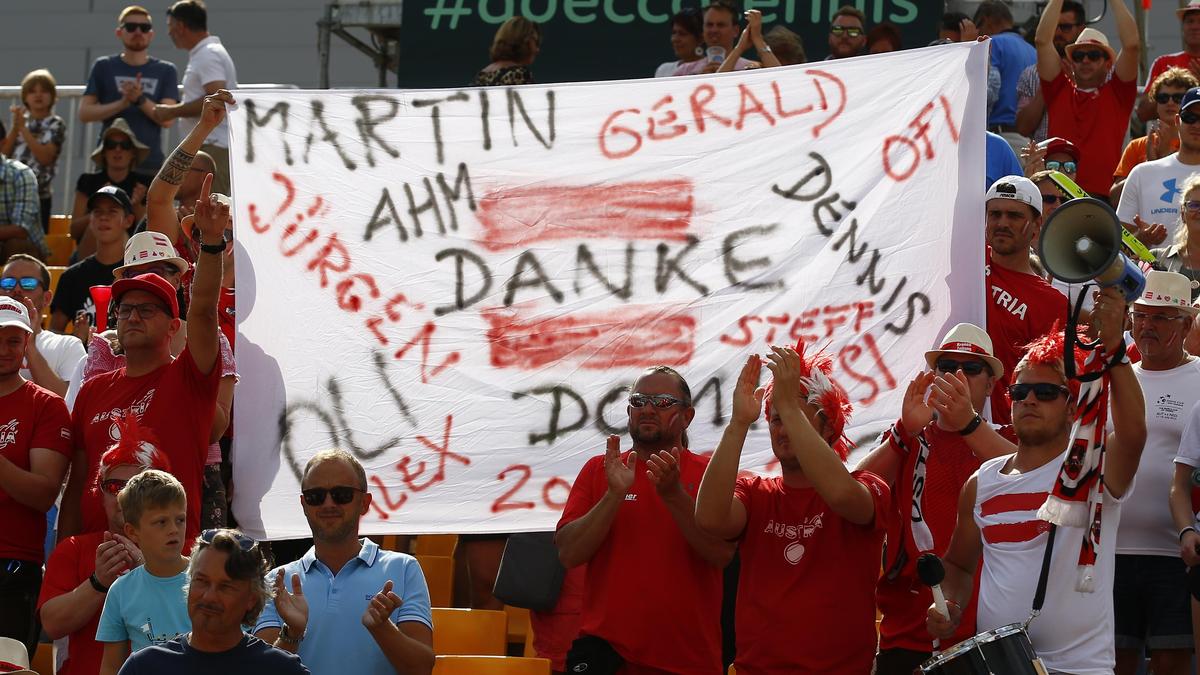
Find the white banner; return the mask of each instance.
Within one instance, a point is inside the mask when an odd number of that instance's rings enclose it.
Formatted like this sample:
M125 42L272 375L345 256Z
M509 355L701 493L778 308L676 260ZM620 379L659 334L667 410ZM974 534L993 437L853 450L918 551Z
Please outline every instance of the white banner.
M249 534L274 539L309 535L298 497L298 473L312 453L335 445L354 452L366 465L374 506L363 522L363 532L507 532L552 529L581 464L603 450L607 433L625 434L627 387L646 365L672 364L690 381L698 413L688 432L693 451L711 451L728 419L731 389L746 354L800 341L836 354L836 377L856 403L850 438L866 442L898 415L904 387L940 334L956 321L983 322L983 189L986 44L964 44L879 56L715 76L483 89L408 91L240 91L230 118L237 232L238 316L234 510ZM777 472L762 422L746 441L744 467Z

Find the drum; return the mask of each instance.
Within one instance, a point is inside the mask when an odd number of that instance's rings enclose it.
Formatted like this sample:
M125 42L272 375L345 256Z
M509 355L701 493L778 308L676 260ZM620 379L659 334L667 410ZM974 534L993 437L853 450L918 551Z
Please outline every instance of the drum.
M928 675L1046 675L1047 671L1033 649L1023 623L1013 623L988 632L981 633L954 646L922 664L921 672Z

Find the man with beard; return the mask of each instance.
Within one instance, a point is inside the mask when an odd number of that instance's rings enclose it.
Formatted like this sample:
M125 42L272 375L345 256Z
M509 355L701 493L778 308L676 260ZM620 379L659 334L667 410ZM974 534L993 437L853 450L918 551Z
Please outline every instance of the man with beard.
M1016 453L986 461L964 486L959 502L957 524L945 556L945 578L941 586L948 603L949 619L933 605L927 610L927 624L932 635L945 639L953 634L971 597L973 577L982 557L976 629L987 632L1029 618L1047 546L1053 546L1047 569L1045 601L1040 614L1027 627L1032 646L1049 672L1068 672L1077 675L1112 674L1115 662L1113 606L1114 556L1123 503L1132 490L1146 434L1145 405L1138 381L1126 357L1108 371L1112 432L1106 436L1101 486L1102 511L1095 514L1084 505L1085 527L1061 525L1052 530L1036 514L1053 490L1057 500L1071 471L1063 462L1087 442L1081 438L1068 450L1078 382L1065 377L1062 333L1056 331L1036 341L1015 368L1015 383L1010 388L1014 426L1018 440ZM1092 318L1106 363L1124 354L1123 329L1127 310L1122 292L1111 287L1099 292ZM1098 522L1100 544L1093 560L1087 560L1082 544L1093 541L1092 522ZM1090 573L1091 589L1080 584ZM1094 567L1084 569L1083 562L1094 562Z
M686 429L695 416L690 389L680 374L667 366L655 366L645 370L632 387L627 409L632 448L622 455L619 436L609 436L605 455L590 458L574 483L557 528L556 541L561 562L569 569L587 563L581 631L568 656L567 669L624 661L624 675L671 673L683 675L711 675L721 669L721 637L719 624L722 596L722 570L732 558L733 544L701 531L696 523L694 498L708 460L687 449Z
M137 170L148 173L156 172L163 161L161 137L162 128L173 124L171 120L160 120L153 114L156 104L176 104L178 93L178 80L174 64L150 56L147 52L154 35L153 24L149 12L143 7L132 5L124 9L119 16L116 34L124 49L120 54L101 57L93 65L80 103L79 114L81 122L102 122L100 134L117 118L125 119L137 138L152 150Z
M307 462L301 480L300 501L315 543L301 559L275 569L268 576L275 586L275 599L267 604L257 622L254 635L284 650L299 654L303 663L316 675L407 673L417 675L431 674L434 663L430 601L424 577L416 559L404 553L382 550L370 539L358 537L359 521L370 509L371 500L364 468L352 454L339 450L318 452Z
M1038 238L1043 220L1041 191L1028 179L1021 176L1007 176L997 181L986 193L986 220L985 239L988 247L985 264L989 302L987 306L987 329L993 343L996 357L1004 367L1004 374L998 377L991 398L992 421L1006 424L1010 419L1005 397L1010 373L1024 352L1024 347L1052 329L1056 321L1065 321L1067 308L1066 297L1033 271L1030 260L1030 247Z

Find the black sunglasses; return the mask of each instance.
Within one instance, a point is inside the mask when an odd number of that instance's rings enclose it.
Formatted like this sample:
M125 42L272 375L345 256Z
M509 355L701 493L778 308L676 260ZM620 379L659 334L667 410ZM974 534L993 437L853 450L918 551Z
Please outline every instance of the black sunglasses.
M683 405L684 401L672 396L666 394L648 395L638 393L631 395L628 400L628 404L632 407L639 408L649 404L658 409L665 409L677 405Z
M20 286L21 290L26 291L34 291L40 286L41 280L35 277L15 277L9 276L0 278L0 290L10 291Z
M1080 64L1086 60L1099 61L1107 59L1107 53L1101 50L1076 50L1072 52L1071 57L1072 61Z
M1062 201L1066 201L1066 199L1058 195L1052 194L1047 194L1043 193L1042 198L1043 204L1056 204Z
M960 369L968 376L975 376L983 373L986 367L985 363L978 361L959 361L952 359L938 359L935 363L935 367L938 372L948 374L953 373Z
M1176 103L1182 103L1185 93L1170 93L1160 92L1155 95L1154 100L1159 104L1165 104L1169 101L1173 101Z
M153 26L151 23L131 22L126 22L122 24L122 28L128 33L133 33L139 31L147 34L153 30Z
M835 25L830 28L831 33L836 36L845 35L852 38L856 38L862 36L863 32L862 28L839 26Z
M1031 384L1019 383L1010 386L1008 390L1012 401L1017 402L1025 400L1031 391L1039 401L1047 402L1056 400L1061 395L1065 397L1069 396L1070 391L1066 386L1049 383L1035 383Z
M117 479L108 479L101 482L101 487L102 491L110 495L115 496L123 489L128 482L127 480Z
M219 528L204 530L200 536L202 542L208 545L212 545L217 534L223 533L236 541L242 551L250 552L257 545L257 541L235 530Z
M325 502L327 494L332 496L333 502L337 505L345 505L350 503L354 498L355 493L360 492L366 492L358 488L347 486L337 486L329 488L317 487L302 490L301 493L306 503L310 506L321 506Z
M127 140L123 141L115 141L107 139L103 142L103 150L109 150L117 148L128 151L133 150L135 146L132 141Z
M1189 125L1194 124L1198 121L1200 121L1200 116L1192 112L1189 111L1185 112L1180 112L1180 119L1183 124L1187 124Z

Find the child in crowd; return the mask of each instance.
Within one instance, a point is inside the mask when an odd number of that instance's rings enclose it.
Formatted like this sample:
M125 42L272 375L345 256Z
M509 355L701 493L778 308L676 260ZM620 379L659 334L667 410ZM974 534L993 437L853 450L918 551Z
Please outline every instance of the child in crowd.
M39 69L26 74L21 85L21 97L23 106L12 106L11 127L0 141L0 153L14 158L30 167L37 178L42 227L48 233L51 208L52 184L58 159L65 141L66 125L62 118L51 113L57 98L55 78L47 69Z
M191 629L185 598L188 559L183 556L187 511L185 489L172 475L157 470L149 470L131 478L118 495L118 503L125 520L125 535L141 549L145 563L117 579L107 594L95 640L105 643L100 675L116 675L130 653L151 645L164 644Z

